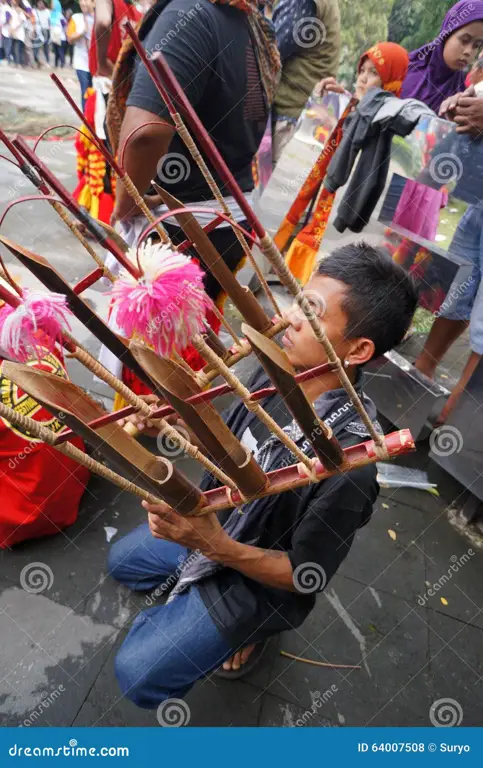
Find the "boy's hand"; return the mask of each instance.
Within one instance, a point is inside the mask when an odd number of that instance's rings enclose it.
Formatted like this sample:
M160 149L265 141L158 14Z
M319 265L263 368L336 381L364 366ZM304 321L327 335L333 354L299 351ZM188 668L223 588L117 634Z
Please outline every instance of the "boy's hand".
M165 503L156 505L143 501L142 505L148 512L149 529L154 537L180 544L193 550L199 550L206 556L216 561L220 561L228 554L232 540L219 523L217 516L213 514L199 516L183 517Z
M141 413L134 413L124 419L119 419L117 423L123 428L126 424L134 424L138 432L142 432L149 437L157 437L159 433L159 429L156 429L156 423ZM140 395L140 400L144 400L153 410L159 405L159 398L155 395ZM170 423L177 420L176 413L171 416L168 416L166 420Z

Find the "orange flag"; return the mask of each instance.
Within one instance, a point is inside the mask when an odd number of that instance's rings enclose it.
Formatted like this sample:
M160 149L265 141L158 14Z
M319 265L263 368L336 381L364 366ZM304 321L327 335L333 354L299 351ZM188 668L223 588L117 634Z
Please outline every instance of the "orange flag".
M342 127L348 115L357 103L357 99L352 98L344 111L298 194L290 209L275 235L274 241L281 252L285 247L304 212L314 197L318 194L329 164L342 138Z

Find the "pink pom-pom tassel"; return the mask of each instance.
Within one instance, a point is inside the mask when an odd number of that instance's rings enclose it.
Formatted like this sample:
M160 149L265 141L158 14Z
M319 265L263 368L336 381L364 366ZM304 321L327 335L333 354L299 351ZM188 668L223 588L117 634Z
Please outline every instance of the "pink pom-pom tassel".
M127 338L140 337L153 347L160 356L168 356L175 350L181 352L188 346L193 336L204 330L206 312L211 305L203 286L203 272L199 266L182 254L172 251L169 247L156 244L147 243L141 248L140 261L145 275L137 282L130 275L124 274L113 286L111 294L117 323Z
M25 362L34 355L38 358L54 350L56 344L61 341L64 328L70 329L68 320L69 312L66 296L55 293L45 294L34 291L24 290L21 303L16 309L6 304L0 311L0 346L4 353L14 359Z

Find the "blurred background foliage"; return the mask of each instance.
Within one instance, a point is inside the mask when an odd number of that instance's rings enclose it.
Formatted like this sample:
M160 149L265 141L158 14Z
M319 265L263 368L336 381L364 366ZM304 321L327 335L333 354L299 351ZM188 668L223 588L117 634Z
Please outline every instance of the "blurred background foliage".
M453 6L456 0L339 0L341 15L341 27L342 49L339 75L349 86L353 81L359 55L376 42L387 40L401 44L409 51L413 50L434 39L437 35L446 12Z

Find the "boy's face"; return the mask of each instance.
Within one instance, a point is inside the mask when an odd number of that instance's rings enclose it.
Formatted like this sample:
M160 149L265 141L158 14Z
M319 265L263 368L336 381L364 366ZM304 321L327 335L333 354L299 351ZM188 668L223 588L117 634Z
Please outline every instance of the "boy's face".
M345 333L348 322L348 318L341 305L348 289L344 283L329 277L316 275L304 286L304 292L321 321L323 328L337 355L343 362L347 359L352 365L359 365L371 359L374 349L373 342L367 339L347 339ZM327 362L327 357L321 344L317 341L308 321L296 304L285 314L290 323L281 341L290 363L298 370L306 370Z

